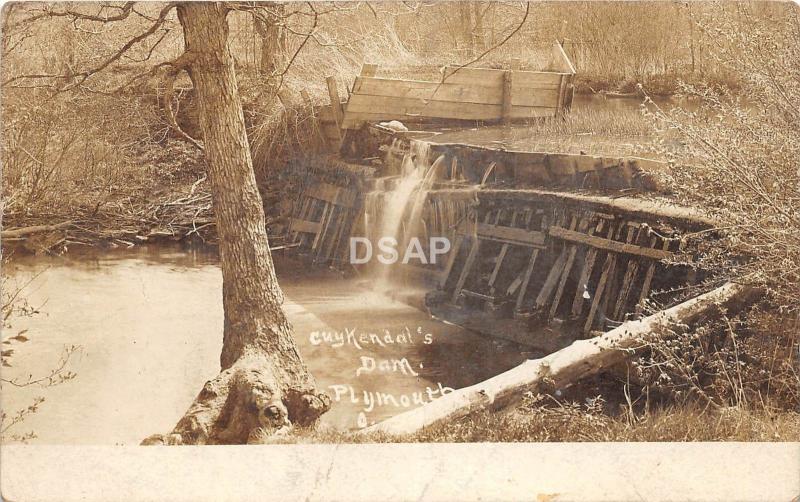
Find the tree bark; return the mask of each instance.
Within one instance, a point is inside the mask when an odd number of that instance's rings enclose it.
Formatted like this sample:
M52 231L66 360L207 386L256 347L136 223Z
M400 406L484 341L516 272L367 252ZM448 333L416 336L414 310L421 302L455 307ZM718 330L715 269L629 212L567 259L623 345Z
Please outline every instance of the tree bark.
M285 33L276 19L271 19L268 14L261 17L254 17L253 20L255 29L261 39L261 51L259 65L259 70L262 75L272 75L283 62L283 58L286 48L286 38ZM264 8L269 10L277 17L283 17L285 14L285 9L283 4L275 4Z
M480 383L447 394L428 404L395 416L382 422L361 430L361 434L377 432L393 435L413 434L426 427L447 420L453 420L480 410L501 408L517 402L526 391L533 390L545 382L558 388L565 388L586 377L620 362L631 355L637 347L645 346L648 336L657 335L662 330L680 324L696 323L701 317L718 315L722 311L733 310L753 301L761 294L759 290L736 284L729 283L724 286L641 320L629 321L597 338L578 341L541 359L527 361L516 367Z
M144 444L239 444L265 441L271 435L288 429L292 424L310 425L330 407L330 398L317 391L314 380L301 358L294 340L292 329L281 307L284 298L277 281L268 243L262 201L257 188L233 62L228 45L227 8L221 3L189 2L178 6L178 16L184 32L187 68L196 92L214 210L217 221L223 282L224 336L220 361L222 370L218 377L206 384L184 416L169 436L154 435L145 440Z

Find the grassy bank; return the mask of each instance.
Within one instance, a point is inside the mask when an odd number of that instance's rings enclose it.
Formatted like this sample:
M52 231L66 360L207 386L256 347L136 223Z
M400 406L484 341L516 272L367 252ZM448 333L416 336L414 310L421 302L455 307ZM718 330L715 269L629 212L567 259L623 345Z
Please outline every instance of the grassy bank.
M503 412L482 411L448 423L435 425L410 436L389 436L381 434L356 435L323 428L313 431L301 431L276 442L288 444L323 443L364 443L413 442L429 443L480 442L578 442L747 441L800 441L800 412L771 410L764 408L731 407L713 410L694 404L675 404L639 413L624 411L611 415L599 409L600 398L580 403L555 401L552 397L549 404L542 406L523 405Z
M740 91L741 81L730 74L700 74L687 71L654 74L643 76L631 76L608 74L599 74L588 72L580 72L576 75L575 84L576 94L607 94L637 95L640 84L650 96L669 97L681 94L681 88L682 84L715 88L719 89L724 88L736 92Z

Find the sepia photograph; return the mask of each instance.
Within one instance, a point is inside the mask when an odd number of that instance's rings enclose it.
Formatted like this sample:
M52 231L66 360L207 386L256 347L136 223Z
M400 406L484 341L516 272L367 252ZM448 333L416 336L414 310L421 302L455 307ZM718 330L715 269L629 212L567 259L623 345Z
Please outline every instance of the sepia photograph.
M725 462L768 458L774 479L740 500L798 500L800 486L800 427L800 5L781 1L393 1L4 2L0 75L2 190L2 342L0 448L3 497L9 500L103 500L87 492L66 496L72 484L105 486L119 474L63 475L63 493L37 491L92 457L108 468L123 453L144 469L189 469L190 461L223 462L224 454L280 459L292 468L263 467L287 486L258 496L270 500L733 500L721 478L706 483L704 495L603 491L503 491L525 485L526 462L611 460L619 452L649 452L653 470L674 451L691 451L693 460L727 459L710 469L735 474ZM383 464L381 455L421 459L437 451L450 458L437 483L394 493L326 488L337 450L353 456L352 465ZM141 481L105 500L248 500L231 492L177 493ZM505 458L495 480L473 489L450 467L486 464L489 458ZM318 479L307 487L287 473L304 468ZM230 464L224 475L249 473ZM382 482L374 472L364 484Z

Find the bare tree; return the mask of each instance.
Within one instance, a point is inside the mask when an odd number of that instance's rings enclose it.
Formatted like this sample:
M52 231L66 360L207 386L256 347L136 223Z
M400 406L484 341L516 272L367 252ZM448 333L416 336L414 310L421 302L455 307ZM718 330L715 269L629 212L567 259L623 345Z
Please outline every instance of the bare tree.
M314 381L299 355L289 323L281 308L283 296L277 281L269 249L261 198L257 189L233 63L227 44L228 29L226 17L230 7L220 3L189 3L178 6L178 15L184 31L186 50L174 67L188 69L197 94L205 149L219 234L223 277L224 339L221 357L222 373L205 385L193 404L165 441L171 443L240 443L257 440L293 424L309 425L330 407L330 398L316 390ZM148 443L164 441L162 436L148 438Z
M298 352L291 327L282 309L283 295L277 281L268 243L263 205L256 183L233 59L229 47L228 14L234 10L255 14L260 7L253 2L164 3L156 16L143 13L133 1L123 4L71 5L67 6L35 5L11 22L5 19L4 27L26 29L41 20L65 18L75 23L116 23L137 16L147 21L147 27L128 37L121 46L99 62L82 69L71 69L63 74L47 73L4 75L3 86L41 87L55 94L86 89L96 75L114 68L136 47L151 43L147 58L153 53L151 38L157 38L175 11L183 31L184 51L174 60L162 62L126 80L122 85L103 94L119 92L131 83L165 69L167 95L165 100L168 121L173 129L205 153L219 238L223 284L224 327L220 374L205 385L192 405L170 434L150 436L144 444L201 444L214 443L237 444L263 440L278 431L286 431L292 425L310 425L330 407L330 398L316 389L315 382ZM193 138L179 127L171 107L171 90L176 77L185 70L194 85L202 139ZM6 50L14 44L4 43Z

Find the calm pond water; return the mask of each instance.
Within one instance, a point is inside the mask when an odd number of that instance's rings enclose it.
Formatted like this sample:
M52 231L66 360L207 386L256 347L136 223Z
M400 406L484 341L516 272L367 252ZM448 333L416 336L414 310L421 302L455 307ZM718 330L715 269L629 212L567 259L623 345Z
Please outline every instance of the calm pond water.
M40 308L41 315L12 318L11 334L27 328L30 341L17 345L11 368L4 368L4 378L43 375L56 364L65 345L80 345L69 366L78 377L57 387L3 387L2 406L8 414L28 405L36 395L46 398L39 411L13 430L17 433L33 431L39 436L32 442L47 444L136 444L149 434L169 432L207 380L218 374L222 334L221 274L214 251L173 247L139 247L128 250L70 252L67 256L14 256L5 273L18 283L30 282L25 293L31 304ZM362 283L276 255L276 265L287 300L284 306L294 327L298 346L320 386L338 399L322 422L344 430L375 422L438 396L443 388L458 388L480 381L520 363L525 356L508 342L493 341L429 318L427 314L366 289ZM332 333L348 331L354 335L340 344ZM379 364L385 360L399 362L394 367Z

